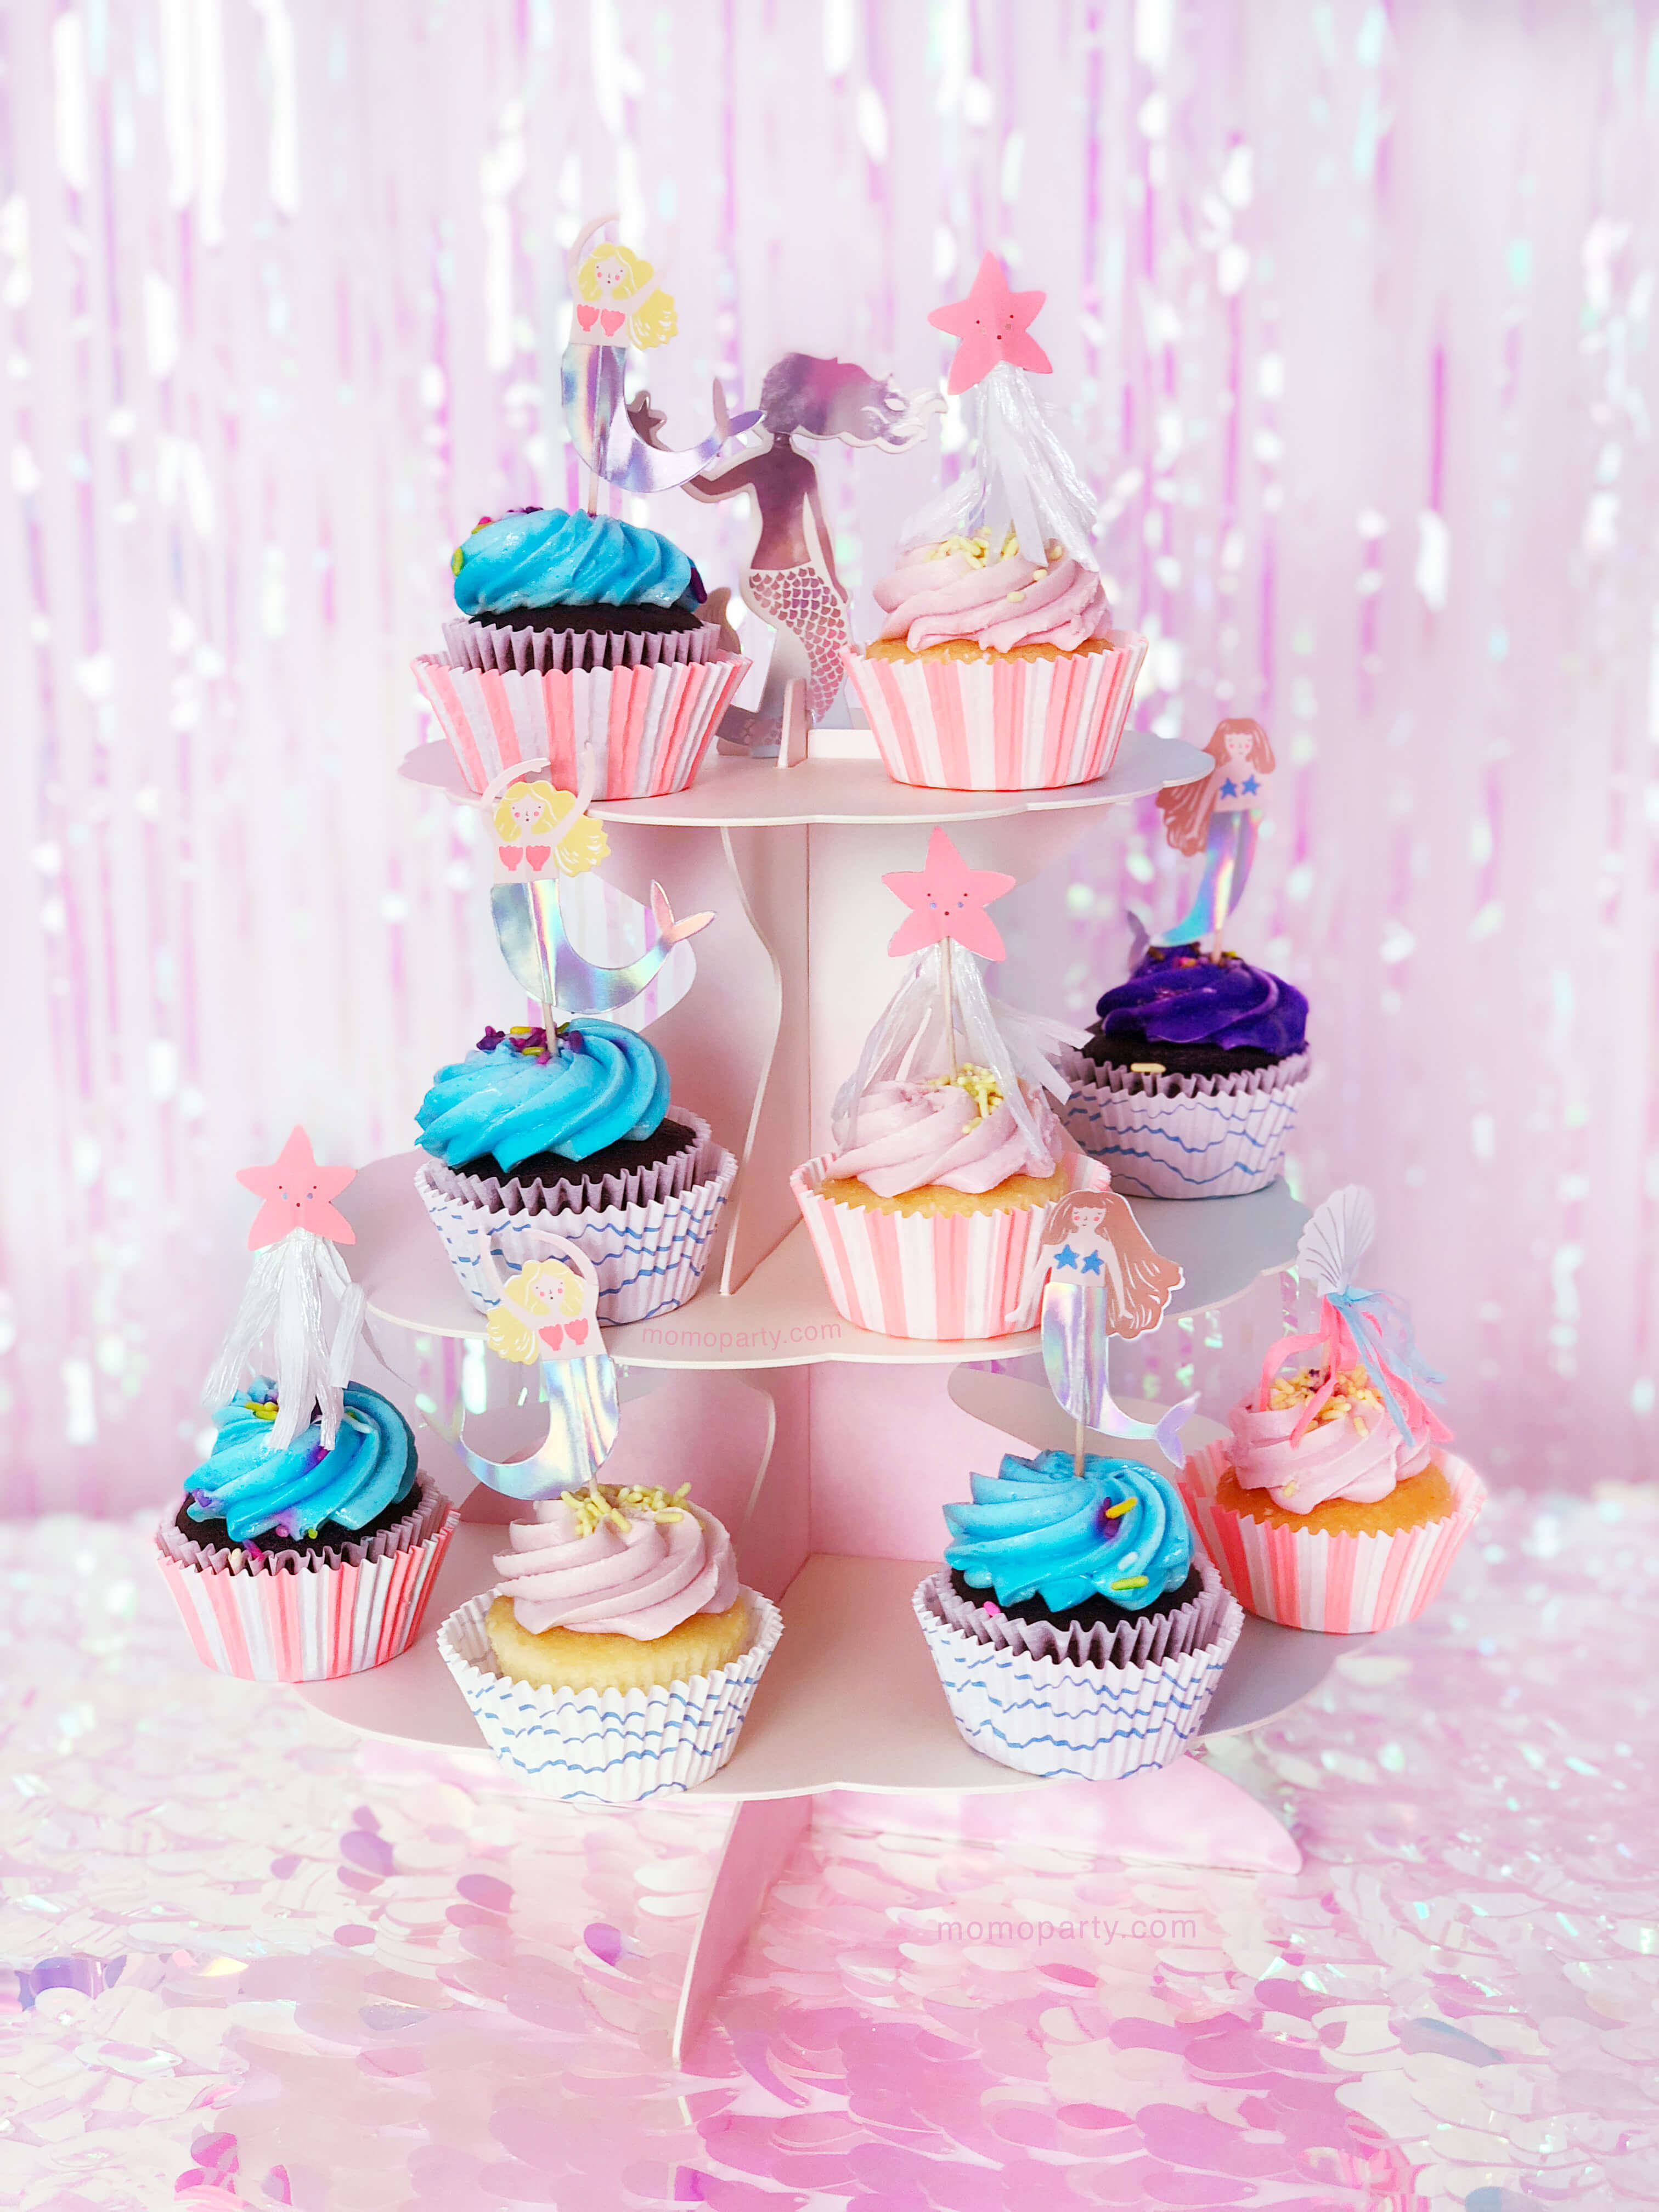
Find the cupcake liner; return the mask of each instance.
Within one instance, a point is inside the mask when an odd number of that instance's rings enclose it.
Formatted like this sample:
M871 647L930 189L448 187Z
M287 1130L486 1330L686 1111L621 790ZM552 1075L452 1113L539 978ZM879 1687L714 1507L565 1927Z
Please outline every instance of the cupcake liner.
M1115 756L1148 641L1135 632L1112 631L1108 652L1071 653L1030 659L893 660L843 653L848 679L864 710L887 771L895 781L915 786L975 791L1046 789L1091 781L1106 772Z
M858 1327L891 1336L942 1341L1000 1337L1035 1327L1045 1272L1040 1243L1046 1205L938 1216L891 1213L825 1200L817 1190L831 1164L823 1155L795 1170L790 1185L802 1212L833 1304L841 1316ZM1072 1188L1105 1189L1113 1180L1097 1163L1080 1155L1074 1157Z
M1468 1463L1446 1452L1436 1455L1454 1491L1455 1510L1443 1521L1401 1532L1358 1536L1263 1524L1220 1508L1215 1502L1215 1488L1229 1460L1225 1443L1210 1445L1188 1461L1179 1485L1200 1539L1230 1589L1251 1613L1285 1626L1337 1634L1377 1632L1417 1619L1437 1594L1454 1557L1486 1499L1486 1486Z
M1066 1658L1037 1656L981 1641L945 1617L939 1589L950 1595L948 1576L934 1575L918 1586L912 1601L959 1732L972 1748L1003 1765L1030 1773L1098 1780L1120 1778L1170 1762L1196 1731L1243 1623L1237 1601L1224 1595L1214 1634L1205 1645L1155 1664L1091 1666Z
M434 1159L430 1170L436 1187L446 1194L485 1210L521 1216L647 1205L682 1195L707 1171L710 1130L700 1119L686 1115L679 1124L688 1131L685 1146L670 1158L653 1165L588 1178L576 1164L574 1175L549 1182L543 1179L471 1175Z
M1131 1074L1127 1069L1104 1067L1068 1048L1060 1063L1073 1088L1059 1113L1070 1134L1090 1154L1109 1164L1114 1188L1127 1196L1182 1199L1234 1196L1260 1189L1279 1176L1310 1060L1306 1052L1267 1068L1221 1076Z
M245 1547L228 1551L192 1542L173 1525L176 1504L156 1531L157 1560L200 1661L214 1671L241 1679L270 1682L315 1681L362 1672L399 1656L412 1642L459 1514L427 1476L421 1476L419 1505L406 1522L368 1540L303 1559L289 1553L249 1561Z
M684 790L692 782L723 714L750 665L744 659L716 652L705 661L675 662L662 659L635 667L500 669L472 666L449 655L422 657L412 665L416 681L436 714L470 789L479 795L501 773L526 761L546 760L550 779L559 787L577 789L583 755L592 753L597 800L657 796Z
M557 1690L517 1682L501 1675L484 1626L493 1593L473 1598L445 1620L438 1632L438 1647L495 1755L507 1769L539 1795L589 1805L623 1804L684 1791L709 1778L729 1759L757 1686L782 1631L781 1615L769 1600L745 1586L740 1590L749 1611L750 1640L745 1651L720 1668L651 1690Z
M950 1625L997 1649L1033 1658L1067 1660L1079 1665L1127 1667L1152 1665L1177 1658L1212 1643L1232 1601L1212 1561L1196 1551L1194 1556L1202 1586L1198 1595L1165 1613L1109 1627L1023 1621L996 1608L992 1593L975 1601L958 1595L947 1573L938 1577L937 1608Z
M452 665L515 672L703 664L718 651L718 627L700 623L694 630L629 633L556 631L456 621L444 624L446 653Z
M700 1140L690 1187L667 1198L562 1212L520 1210L510 1202L526 1194L506 1187L497 1205L483 1206L443 1187L449 1170L425 1163L416 1170L416 1188L435 1226L461 1286L476 1310L487 1315L500 1300L496 1261L510 1271L555 1254L555 1239L574 1244L592 1262L599 1279L597 1319L606 1327L649 1320L684 1305L696 1296L708 1263L724 1205L737 1171L734 1156L710 1141L706 1124L699 1123Z

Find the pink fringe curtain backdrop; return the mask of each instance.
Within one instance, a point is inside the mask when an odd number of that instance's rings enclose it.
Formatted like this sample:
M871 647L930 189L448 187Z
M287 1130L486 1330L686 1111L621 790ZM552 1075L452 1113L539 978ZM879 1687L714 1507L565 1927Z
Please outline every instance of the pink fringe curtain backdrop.
M304 1120L325 1158L399 1148L431 1070L514 1006L490 942L467 823L392 776L425 725L407 664L439 636L452 547L480 513L577 491L556 413L565 245L584 216L615 206L678 295L684 336L652 370L673 441L700 434L715 372L750 395L778 351L798 346L934 380L949 347L924 321L991 245L1050 297L1039 330L1105 518L1101 553L1120 613L1154 638L1139 720L1200 740L1221 712L1259 714L1283 763L1237 944L1308 987L1319 1067L1294 1159L1303 1193L1368 1178L1388 1224L1381 1278L1411 1295L1467 1449L1498 1480L1583 1483L1642 1470L1653 1429L1652 833L1659 815L1659 611L1652 426L1659 32L1651 8L1196 0L647 4L336 0L12 1L0 89L0 447L10 471L0 552L7 784L0 828L6 1012L6 1507L121 1507L161 1494L193 1458L198 1388L242 1276L248 1202L232 1177ZM1191 884L1147 809L1107 822L1015 914L1011 988L1077 1013L1121 972L1128 901L1168 919ZM822 467L842 574L866 589L939 462L830 451ZM720 582L736 580L747 523L675 495L652 510ZM1218 1372L1228 1331L1204 1325L1162 1358Z

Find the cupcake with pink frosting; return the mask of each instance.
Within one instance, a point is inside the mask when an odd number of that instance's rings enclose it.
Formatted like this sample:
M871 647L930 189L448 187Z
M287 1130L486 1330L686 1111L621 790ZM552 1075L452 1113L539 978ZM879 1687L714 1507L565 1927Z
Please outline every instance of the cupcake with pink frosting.
M442 1627L439 1646L495 1754L520 1777L550 1796L614 1804L684 1790L712 1775L730 1757L757 1682L781 1632L781 1618L768 1600L740 1584L728 1533L678 1489L590 1483L536 1504L532 1521L509 1525L507 1550L496 1555L497 1589L462 1607Z
M1188 1461L1182 1486L1199 1530L1224 1578L1249 1611L1287 1626L1340 1633L1382 1630L1416 1618L1431 1600L1486 1498L1474 1469L1444 1449L1451 1437L1425 1395L1438 1380L1418 1357L1403 1305L1385 1295L1358 1289L1351 1268L1371 1237L1370 1194L1352 1186L1325 1202L1304 1230L1297 1262L1322 1291L1319 1330L1281 1340L1268 1351L1257 1389L1231 1412L1231 1437Z
M1080 1034L998 1004L986 991L982 960L1002 957L1001 942L982 905L1012 885L1012 878L967 870L942 831L934 831L925 870L884 878L913 910L890 949L913 954L908 969L832 1104L830 1149L796 1170L791 1182L836 1310L857 1326L891 1336L951 1340L1001 1337L1033 1326L1042 1282L1042 1231L1049 1207L1075 1188L1109 1188L1110 1173L1079 1152L1054 1110L1066 1090L1051 1056Z
M908 548L873 590L884 617L879 635L861 655L848 655L848 673L890 775L908 784L972 790L1046 788L1090 781L1106 773L1115 754L1146 647L1144 637L1115 629L1100 574L1055 538L1033 560L1011 529L994 545L989 529Z

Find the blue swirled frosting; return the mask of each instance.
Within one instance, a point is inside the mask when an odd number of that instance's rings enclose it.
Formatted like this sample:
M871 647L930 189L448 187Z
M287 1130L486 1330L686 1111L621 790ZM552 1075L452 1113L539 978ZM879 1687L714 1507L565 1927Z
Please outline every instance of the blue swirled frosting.
M1079 1478L1071 1453L1048 1450L1030 1459L1006 1454L996 1476L971 1475L972 1504L948 1504L942 1510L954 1540L945 1549L945 1560L975 1589L990 1589L1004 1607L1036 1596L1056 1613L1100 1596L1128 1611L1140 1610L1186 1581L1192 1562L1192 1534L1178 1494L1170 1480L1139 1462L1086 1455Z
M320 1422L314 1420L286 1449L272 1451L270 1442L276 1413L275 1386L268 1378L258 1378L214 1416L219 1432L210 1457L192 1472L185 1485L190 1519L224 1519L232 1542L244 1545L268 1534L290 1538L311 1534L330 1521L349 1529L361 1528L392 1504L416 1491L417 1456L413 1433L401 1413L380 1394L354 1382L344 1389L343 1419L332 1449L323 1448Z
M579 1162L624 1139L649 1137L660 1127L670 1100L667 1063L652 1042L635 1031L596 1018L582 1018L558 1034L554 1054L548 1056L544 1030L533 1029L507 1036L490 1029L466 1059L441 1069L416 1113L422 1148L454 1167L491 1155L506 1170L544 1151Z
M1293 985L1231 954L1212 960L1195 945L1149 949L1127 979L1100 997L1096 1008L1104 1037L1123 1033L1173 1043L1202 1043L1224 1049L1253 1048L1285 1058L1301 1053L1306 1047L1307 998Z
M454 563L456 605L462 613L474 618L557 605L636 605L694 610L705 595L690 558L668 539L649 529L612 519L553 508L511 514L482 525L459 547Z

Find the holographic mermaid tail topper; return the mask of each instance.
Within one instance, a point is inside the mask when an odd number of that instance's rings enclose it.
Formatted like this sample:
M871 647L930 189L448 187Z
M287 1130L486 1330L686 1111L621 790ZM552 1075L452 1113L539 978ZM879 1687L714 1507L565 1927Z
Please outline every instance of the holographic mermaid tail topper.
M1354 1271L1375 1238L1376 1212L1370 1192L1363 1186L1349 1185L1333 1193L1314 1212L1302 1232L1296 1263L1322 1293L1321 1326L1312 1333L1288 1337L1272 1346L1264 1362L1257 1410L1268 1410L1274 1376L1287 1359L1317 1348L1325 1370L1319 1385L1302 1407L1289 1441L1297 1444L1354 1365L1361 1366L1401 1437L1408 1445L1449 1442L1451 1434L1428 1402L1443 1379L1419 1354L1407 1306L1390 1294L1363 1289L1354 1280Z
M539 1399L547 1413L533 1443L519 1436L509 1450L496 1430L520 1426L519 1407L468 1417L458 1443L461 1455L476 1480L520 1500L545 1500L590 1485L615 1446L619 1425L616 1371L597 1321L599 1280L591 1260L568 1241L547 1236L544 1257L503 1275L492 1249L485 1267L499 1300L490 1312L484 1340L489 1350L514 1364L539 1367Z
M1247 717L1221 720L1206 748L1215 764L1208 776L1198 783L1167 787L1157 796L1171 848L1188 855L1205 853L1205 871L1191 905L1180 921L1150 941L1161 948L1190 945L1213 937L1217 951L1227 921L1240 902L1250 875L1266 785L1276 765L1271 742L1259 723Z
M286 1449L314 1418L320 1420L324 1449L332 1448L343 1416L343 1396L365 1316L365 1293L349 1277L336 1247L356 1242L350 1224L331 1203L356 1176L350 1167L319 1165L304 1128L296 1125L274 1163L240 1170L236 1179L263 1200L248 1235L248 1249L257 1254L234 1321L205 1387L204 1404L221 1408L252 1373L275 1377L276 1411L267 1441L273 1452Z
M1091 562L1096 504L1054 427L1031 376L1052 374L1052 363L1028 330L1047 297L1042 291L1011 292L1001 261L987 252L967 298L930 313L930 324L959 338L946 386L951 395L969 394L964 410L969 438L969 461L956 482L906 526L902 535L906 546L971 536L984 528L998 547L1012 529L1025 559L1042 565L1056 540L1073 556Z
M936 391L905 393L892 377L877 377L855 364L791 352L774 362L762 383L759 423L768 443L690 478L683 487L696 499L715 502L749 492L758 511L759 530L754 556L741 581L742 599L775 633L763 696L752 715L728 708L721 728L722 749L769 757L779 749L788 684L802 684L808 725L823 720L843 679L842 652L854 648L846 591L836 568L832 536L823 511L815 464L797 441L835 439L851 446L901 453L924 438L944 403Z
M534 778L545 762L521 763L488 787L479 803L497 835L496 858L509 878L493 886L490 902L500 948L514 980L540 1005L550 1042L562 1018L589 1012L619 1018L644 994L677 946L701 931L714 918L708 911L676 921L662 887L653 882L644 950L621 964L606 965L585 957L572 941L562 907L565 880L585 875L609 855L604 829L588 813L592 786L592 759L584 758L580 791L574 795ZM646 910L631 901L619 901L643 917Z
M1083 1189L1056 1200L1045 1220L1042 1243L1053 1256L1042 1300L1040 1329L1045 1374L1058 1403L1074 1418L1074 1471L1084 1474L1085 1431L1092 1429L1113 1437L1154 1441L1173 1465L1182 1461L1180 1431L1198 1403L1196 1393L1148 1425L1122 1410L1112 1398L1108 1370L1110 1337L1133 1338L1157 1327L1184 1273L1177 1264L1155 1251L1124 1198L1111 1190Z
M623 245L599 243L599 234L617 219L609 215L586 226L568 258L574 305L571 329L562 365L562 404L570 440L594 477L635 493L661 492L684 483L719 455L730 439L759 421L758 410L729 417L725 393L718 380L714 385L714 432L692 448L673 452L659 446L654 434L663 418L651 408L649 393L642 391L630 409L624 391L628 346L651 350L675 337L678 322L673 300L658 283L652 265Z

